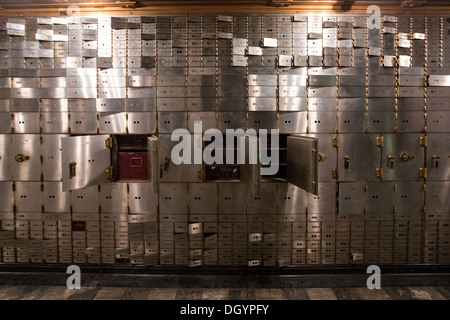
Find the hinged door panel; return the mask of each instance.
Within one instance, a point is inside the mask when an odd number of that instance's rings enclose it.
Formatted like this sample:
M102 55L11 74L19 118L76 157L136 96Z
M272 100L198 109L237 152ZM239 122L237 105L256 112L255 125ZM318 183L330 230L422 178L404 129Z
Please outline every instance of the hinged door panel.
M111 150L106 146L105 142L109 135L99 135L97 136L87 136L69 137L61 138L62 154L62 169L63 191L79 189L88 186L104 183L109 181L106 172L110 169L111 157Z
M420 180L419 169L423 167L424 157L424 148L420 144L420 134L384 134L384 145L382 153L382 163L384 174L384 179L392 181L399 180Z
M316 138L301 136L289 136L287 139L287 178L289 182L308 192L317 194L317 181L318 177L317 162L318 159L317 154L317 149L318 139Z

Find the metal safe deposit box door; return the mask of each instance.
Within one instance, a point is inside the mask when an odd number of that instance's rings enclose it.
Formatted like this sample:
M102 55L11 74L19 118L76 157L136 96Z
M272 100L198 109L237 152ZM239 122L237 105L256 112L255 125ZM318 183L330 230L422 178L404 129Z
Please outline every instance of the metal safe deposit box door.
M111 149L107 146L106 142L110 135L97 135L95 136L85 136L67 137L61 138L62 154L62 173L63 191L78 189L97 184L104 183L110 181L107 173L111 174Z
M317 194L318 192L317 186L318 172L317 162L318 158L317 152L318 148L318 139L304 136L293 136L287 136L287 181L310 193Z
M170 135L159 135L161 136L148 138L149 154L149 172L151 172L151 179L153 186L153 190L158 190L158 183L171 182L195 182L227 180L229 179L208 180L202 172L204 168L202 164L184 164L176 165L171 162L171 147L175 144L170 139ZM287 167L285 179L292 184L310 193L317 194L318 164L319 157L317 152L318 138L292 135L287 137L287 156L286 161ZM245 183L253 192L258 193L261 185L261 172L260 174L261 163L253 164L246 163L249 158L249 142L246 138L245 153L246 164L240 165L240 171L238 180ZM230 165L233 168L237 165Z

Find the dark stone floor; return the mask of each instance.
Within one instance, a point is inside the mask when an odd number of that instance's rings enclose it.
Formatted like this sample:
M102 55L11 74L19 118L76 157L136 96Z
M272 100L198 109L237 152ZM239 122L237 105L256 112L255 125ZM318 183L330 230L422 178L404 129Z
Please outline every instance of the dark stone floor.
M0 289L0 300L450 300L450 287L388 287L370 290L365 287L339 288L258 288L254 289L236 288L218 289L210 288L147 288L125 287L108 287L86 286L78 290L71 290L64 286L12 286L2 285Z

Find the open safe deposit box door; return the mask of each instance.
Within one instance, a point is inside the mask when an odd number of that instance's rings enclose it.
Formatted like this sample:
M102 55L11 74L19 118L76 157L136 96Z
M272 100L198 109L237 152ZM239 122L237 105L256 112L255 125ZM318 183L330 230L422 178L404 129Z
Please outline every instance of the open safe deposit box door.
M293 135L287 137L287 181L306 191L314 194L318 193L317 179L318 177L318 165L317 167L318 157L317 150L318 139L310 137Z
M111 156L112 141L109 135L93 135L91 136L85 136L67 137L61 138L62 166L62 179L63 191L73 190L83 188L88 186L110 182L112 177Z

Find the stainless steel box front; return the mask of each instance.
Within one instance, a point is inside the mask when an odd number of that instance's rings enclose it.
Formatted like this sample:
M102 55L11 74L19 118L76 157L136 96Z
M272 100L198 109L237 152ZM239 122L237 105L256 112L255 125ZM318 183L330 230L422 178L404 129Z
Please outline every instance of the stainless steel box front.
M40 136L37 134L15 134L10 137L12 138L11 153L12 175L13 180L18 181L40 181L41 169L40 157L41 149Z
M98 221L98 216L100 200L99 198L98 187L97 185L86 187L87 188L78 189L71 191L72 212L77 213L92 213L91 215L95 217L93 213L97 213L97 219Z
M307 112L280 112L278 121L279 123L279 129L280 133L306 133L307 129Z
M376 170L379 166L381 157L381 151L376 142L377 135L372 134L343 134L339 136L338 162L339 174L339 181L376 181Z
M261 184L257 194L249 192L247 198L247 203L248 209L249 214L276 214L276 203L277 199L276 194L276 184L268 183Z
M96 134L98 125L97 120L97 114L94 112L70 112L70 120L69 118L70 132L73 134Z
M67 137L67 135L59 134L46 134L42 136L41 154L42 158L42 173L44 181L62 181L61 160L61 138Z
M400 213L411 214L419 214L422 210L424 202L423 200L424 184L421 182L397 182L396 185L397 189L395 193L395 200L396 212Z
M156 124L157 126L156 117L156 112L133 112L127 114L127 125L129 134L143 134L156 133Z
M187 206L188 202L187 189L187 185L184 183L173 184L161 183L160 188L159 200L160 212L162 214L166 214L187 215Z
M393 182L367 182L367 212L372 213L389 213L394 211L395 199L395 188Z
M218 202L219 214L240 214L246 211L246 189L245 185L241 184L233 183L218 183L219 191Z
M308 193L307 196L307 203L308 213L336 213L336 200L337 184L334 182L318 182L318 194L316 195Z
M158 199L156 193L152 192L152 187L150 183L129 183L129 203L130 213L136 214L141 213L153 213L153 214L157 212Z
M189 210L190 214L216 214L218 201L218 189L217 184L213 183L204 184L200 183L189 183L189 197L188 202Z
M0 212L11 212L11 214L14 210L14 198L13 183L7 181L3 182L4 181L0 182L0 190L4 196L4 201L1 202L0 207Z
M43 182L43 208L44 208L43 212L60 213L66 212L70 212L70 192L63 192L62 187L62 182Z
M68 133L69 127L69 117L68 119L69 113L67 112L42 112L41 115L41 125L42 133L46 134L57 133Z
M12 162L13 160L11 155L12 151L11 140L11 135L7 134L1 134L0 137L0 179L1 181L10 180L12 179Z
M185 162L177 165L172 161L172 151L175 145L179 144L179 140L171 141L171 135L167 134L160 134L158 137L158 163L167 169L160 170L160 175L159 182L198 182L202 181L201 176L202 164L193 164L193 153L194 143L201 146L200 140L194 141L194 135L190 135L185 139L190 139L191 154L192 158L188 158L188 155L184 155L183 161ZM180 156L176 152L174 156Z
M12 129L11 122L11 114L7 112L0 112L0 133L3 134L7 133L11 133L11 127Z
M158 132L161 133L171 133L176 129L187 128L187 124L186 113L184 112L158 112Z
M116 133L114 134L126 133L126 113L122 112L123 113L114 113L104 112L99 114L99 131L101 134L108 133Z
M40 212L36 210L42 207L42 203L41 182L32 182L26 181L28 182L15 182L16 190L14 194L16 208L18 212Z
M421 179L419 171L420 168L424 167L424 149L420 144L420 134L384 134L384 146L382 149L382 162L384 179L393 181L404 180L419 180Z
M427 155L426 162L428 170L427 175L427 179L432 180L450 180L450 170L448 169L450 164L449 162L450 160L449 135L442 133L428 133L428 138Z
M62 157L61 164L63 187L63 191L78 189L91 185L105 183L109 181L106 172L110 166L110 149L105 145L105 141L108 136L104 135L97 135L93 136L61 137ZM84 172L89 174L83 175Z
M100 199L100 207L102 212L113 213L123 213L127 211L128 204L127 197L127 183L108 183L110 184L105 184L101 186L99 195Z
M318 153L320 161L318 161L318 181L320 182L335 181L334 173L337 165L337 149L334 145L333 141L338 137L333 134L309 134L308 136L320 139L319 140L318 147Z
M338 184L339 192L339 214L363 214L366 203L365 188L365 182L348 182Z
M450 181L431 181L426 183L427 189L426 194L426 198L425 202L427 207L427 212L441 213L448 212L450 207L450 201L446 195L448 192L450 185Z

